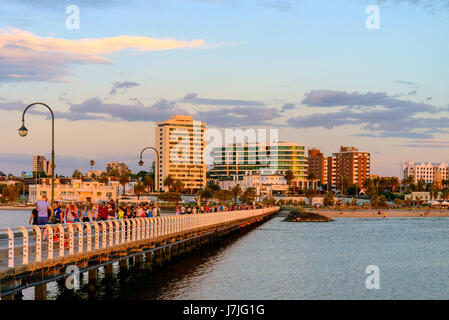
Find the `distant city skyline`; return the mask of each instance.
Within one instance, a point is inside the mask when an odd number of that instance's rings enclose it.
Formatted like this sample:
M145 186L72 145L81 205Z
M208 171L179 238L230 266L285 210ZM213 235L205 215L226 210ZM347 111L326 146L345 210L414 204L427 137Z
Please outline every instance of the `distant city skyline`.
M145 155L146 168L137 165L140 148L155 144L155 124L177 114L193 116L195 120L205 122L208 128L279 128L279 140L317 148L327 155L336 151L340 145L353 146L371 153L371 173L383 176L400 176L402 162L448 162L449 136L449 94L447 90L449 45L447 38L449 11L446 1L330 1L273 1L198 0L112 1L72 1L80 10L80 29L73 30L66 28L66 7L71 1L26 0L13 2L0 0L0 133L0 171L17 175L32 169L32 156L38 154L50 158L50 123L46 109L36 107L25 116L29 135L23 139L17 135L23 109L32 102L43 101L55 109L55 128L56 174L70 175L77 169L90 170L89 160L96 160L95 169L104 168L108 161L126 162L132 171L149 170L154 155ZM380 12L380 30L368 30L365 25L368 5L378 5Z

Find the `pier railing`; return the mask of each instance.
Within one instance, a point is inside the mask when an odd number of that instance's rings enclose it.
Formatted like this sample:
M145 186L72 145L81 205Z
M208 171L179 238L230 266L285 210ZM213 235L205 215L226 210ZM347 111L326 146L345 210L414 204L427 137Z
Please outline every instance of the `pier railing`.
M234 211L229 211L201 214L193 214L166 216L159 217L110 220L86 223L61 224L17 228L0 230L0 271L11 268L26 267L31 264L38 264L55 260L73 257L77 255L90 254L100 251L152 242L162 239L206 229L210 227L233 222L243 221L277 211L277 207L269 207L261 209Z

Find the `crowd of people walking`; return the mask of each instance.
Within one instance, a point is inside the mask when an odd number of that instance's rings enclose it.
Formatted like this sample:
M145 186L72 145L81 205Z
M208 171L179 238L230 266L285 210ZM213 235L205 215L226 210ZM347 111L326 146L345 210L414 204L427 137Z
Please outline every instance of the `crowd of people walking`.
M53 209L45 195L44 195L42 200L38 201L30 216L29 224L38 225L72 223L98 221L114 219L123 219L138 218L155 217L161 215L161 211L157 204L151 203L148 205L135 205L137 206L123 205L119 206L113 200L103 201L98 204L91 205L83 204L68 204L62 205L56 201ZM262 206L254 204L250 205L237 204L225 205L221 204L215 205L208 204L202 205L177 205L175 209L176 215L233 211L249 210L251 209L262 208Z

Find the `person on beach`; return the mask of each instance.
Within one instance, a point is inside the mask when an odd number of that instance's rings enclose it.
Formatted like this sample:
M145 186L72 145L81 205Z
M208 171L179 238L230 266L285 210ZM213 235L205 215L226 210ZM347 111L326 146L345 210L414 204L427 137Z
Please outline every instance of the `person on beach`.
M52 213L51 212L50 218L52 217L53 213L53 209L47 200L47 196L43 194L42 200L37 201L38 219L38 225L44 225L48 224L49 220L48 212L49 208Z

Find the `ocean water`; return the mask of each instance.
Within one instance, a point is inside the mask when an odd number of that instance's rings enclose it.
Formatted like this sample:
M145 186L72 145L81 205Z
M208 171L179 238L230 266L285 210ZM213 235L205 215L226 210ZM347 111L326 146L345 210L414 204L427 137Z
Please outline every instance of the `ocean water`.
M23 226L27 227L28 226L32 226L28 224L31 214L32 210L0 210L0 229L4 229L8 227L13 228Z
M155 271L136 277L133 270L121 271L118 265L114 267L114 278L106 279L100 274L95 295L88 294L86 273L82 279L75 292L68 293L57 286L49 286L49 297L55 299L265 299L449 299L449 249L449 218L408 218L362 219L336 218L333 223L286 223L278 216L253 229L242 232ZM379 269L379 289L366 289L366 279L371 275L365 272L368 265L376 265ZM32 298L32 294L24 291L24 299Z

